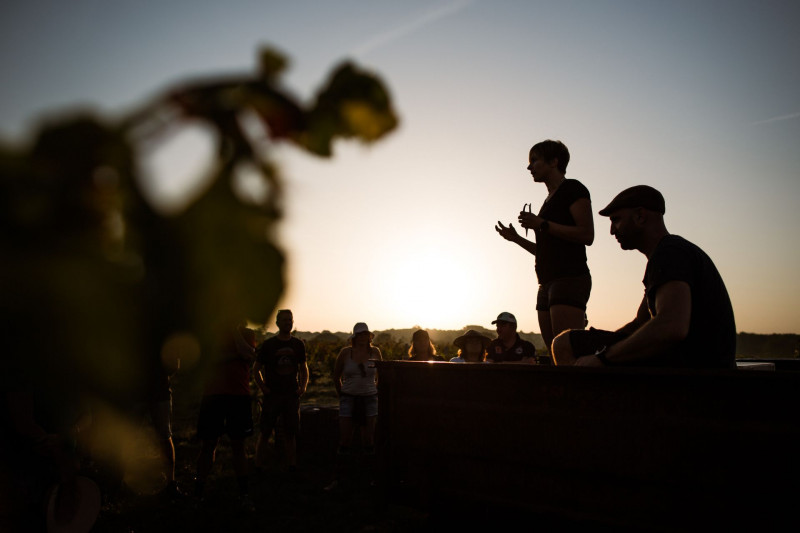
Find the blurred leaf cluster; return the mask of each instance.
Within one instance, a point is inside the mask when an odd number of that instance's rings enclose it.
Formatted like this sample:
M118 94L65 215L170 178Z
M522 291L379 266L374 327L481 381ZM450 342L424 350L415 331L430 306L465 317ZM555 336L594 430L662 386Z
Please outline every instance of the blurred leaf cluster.
M282 179L270 156L274 142L289 142L316 156L331 157L336 138L377 141L398 125L388 92L380 79L348 62L336 67L311 103L300 102L279 84L288 60L275 50L263 50L256 74L190 81L173 87L122 116L113 118L88 111L65 113L41 124L28 145L0 144L0 320L6 345L4 386L28 382L57 394L67 383L97 397L124 403L143 388L152 360L177 357L165 349L177 350L185 370L199 377L210 367L224 333L242 322L263 323L269 318L284 288L284 257L273 236L281 215ZM213 132L216 145L206 189L178 213L162 213L147 201L140 167L143 152L158 147L168 133L198 120ZM233 186L234 176L244 165L255 170L269 194L258 203L241 197ZM166 342L178 338L192 342Z

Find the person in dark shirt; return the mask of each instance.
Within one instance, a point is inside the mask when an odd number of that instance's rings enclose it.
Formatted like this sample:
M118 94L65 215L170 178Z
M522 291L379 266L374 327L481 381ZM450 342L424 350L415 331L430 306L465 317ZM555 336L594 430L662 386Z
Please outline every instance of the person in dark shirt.
M549 353L553 338L564 330L583 328L585 321L585 312L591 289L591 278L585 248L593 243L594 233L590 194L587 188L579 181L565 177L570 155L566 146L559 141L546 140L534 145L529 152L529 170L535 182L546 184L548 193L537 215L523 209L518 218L519 223L525 230L532 229L535 235L535 242L523 238L510 223L507 227L499 221L494 229L505 239L515 243L536 257L535 269L539 284L536 307L541 334Z
M553 341L553 355L557 365L603 366L612 365L690 368L735 368L736 329L732 305L723 280L713 262L703 250L680 236L669 234L664 224L665 203L660 191L645 185L638 185L622 191L599 213L610 218L611 232L624 250L639 250L648 258L644 279L645 294L633 321L613 332L598 330L564 332Z
M253 423L250 390L250 373L253 363L255 347L255 339L254 332L240 324L227 333L224 344L205 385L197 420L197 435L203 443L197 460L197 472L195 480L195 496L197 504L205 504L205 486L215 462L217 446L222 435L227 434L230 440L233 467L239 491L239 504L242 510L250 512L256 510L249 493L248 470L245 441L253 432Z
M256 350L256 361L253 368L254 379L263 394L263 403L260 423L261 429L256 449L256 466L260 469L265 466L269 439L277 424L278 420L282 418L284 432L283 437L285 457L289 470L296 469L296 440L300 419L300 398L306 391L309 375L306 357L306 349L303 341L292 335L293 325L293 315L290 309L279 310L276 317L277 334L265 340Z
M534 345L530 342L521 338L517 332L517 322L515 316L508 312L503 312L491 323L496 325L496 329L498 337L490 342L487 351L486 361L495 363L514 362L537 364L536 353Z

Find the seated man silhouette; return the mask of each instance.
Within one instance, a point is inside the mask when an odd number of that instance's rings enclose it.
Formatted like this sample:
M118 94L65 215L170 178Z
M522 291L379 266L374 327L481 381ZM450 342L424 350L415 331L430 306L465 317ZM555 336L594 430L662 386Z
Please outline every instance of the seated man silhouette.
M644 280L645 294L635 318L629 323L615 331L587 330L568 330L556 337L553 342L553 357L556 365L603 366L646 366L692 368L735 368L736 331L732 306L724 283L713 262L703 250L681 237L668 232L664 224L665 203L660 191L645 185L638 185L622 191L599 213L610 218L611 234L615 236L622 249L641 251L647 258Z

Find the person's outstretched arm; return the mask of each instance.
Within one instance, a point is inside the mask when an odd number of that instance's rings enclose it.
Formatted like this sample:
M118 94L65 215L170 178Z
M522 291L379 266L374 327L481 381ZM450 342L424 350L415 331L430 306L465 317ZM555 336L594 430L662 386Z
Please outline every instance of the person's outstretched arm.
M535 242L530 241L519 235L511 222L506 228L499 220L495 227L496 231L505 239L517 244L530 253L534 255L536 254L537 247Z

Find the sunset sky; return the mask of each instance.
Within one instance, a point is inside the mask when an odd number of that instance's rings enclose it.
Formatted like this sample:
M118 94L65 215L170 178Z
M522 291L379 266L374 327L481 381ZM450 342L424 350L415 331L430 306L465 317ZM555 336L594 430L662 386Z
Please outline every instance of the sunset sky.
M338 142L333 159L320 159L288 146L275 148L287 186L287 212L278 233L289 262L289 285L280 306L293 309L297 329L347 331L359 320L376 330L413 327L459 329L471 323L488 327L501 310L516 314L521 331L536 332L534 257L495 233L496 221L513 222L525 202L538 209L547 193L543 184L534 184L526 168L529 146L546 138L563 140L572 154L566 177L579 179L590 189L597 238L587 252L594 285L587 312L591 326L612 330L633 318L643 292L644 255L622 250L608 232L608 220L596 214L621 190L635 184L651 184L665 195L667 228L702 247L715 262L729 288L740 333L800 333L800 102L800 2L785 0L666 1L582 0L557 2L465 0L382 2L356 1L73 1L13 0L0 6L0 136L7 141L23 140L43 114L82 105L117 113L188 77L254 71L258 47L271 45L291 58L284 84L300 98L311 99L334 65L349 58L387 83L402 124L376 145ZM181 198L209 147L200 134L186 131L150 168L159 181L156 192L162 203Z

